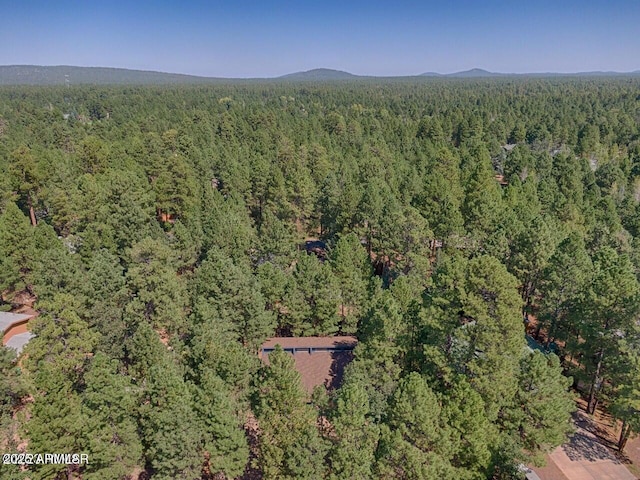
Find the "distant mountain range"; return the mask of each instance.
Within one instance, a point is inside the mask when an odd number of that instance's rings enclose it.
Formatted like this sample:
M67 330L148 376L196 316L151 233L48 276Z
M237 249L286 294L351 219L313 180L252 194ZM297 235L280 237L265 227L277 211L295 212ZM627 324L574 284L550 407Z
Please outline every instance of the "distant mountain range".
M320 68L302 72L296 72L278 77L279 79L292 80L322 80L326 81L333 80L347 80L351 79L362 78L361 76L355 75L345 71L335 70L333 69Z
M504 74L492 72L477 68L469 70L447 74L432 73L430 72L419 75L428 77L435 76L440 77L463 78L483 78L494 77L509 76L508 74Z
M532 77L536 78L555 77L604 77L627 76L640 76L640 70L629 72L595 71L588 72L566 73L549 72L535 73L502 73L492 72L477 68L448 74L442 74L430 72L421 74L420 76L429 77L469 78L481 78L504 77Z
M222 80L221 79L178 74L116 68L93 67L12 65L10 66L0 66L0 85L65 85L92 84L96 85L119 84L138 84L142 85L165 84L186 84L209 83Z
M274 78L239 79L206 77L180 74L117 68L95 67L55 66L12 65L10 66L0 66L0 85L116 85L130 84L143 85L198 84L225 83L241 81L336 81L370 79L390 79L397 78L418 79L423 77L458 78L533 77L537 78L550 77L603 77L640 76L640 70L625 73L615 72L547 73L512 74L491 72L479 68L448 74L430 72L415 76L381 77L357 75L344 71L322 68L301 72L297 72Z

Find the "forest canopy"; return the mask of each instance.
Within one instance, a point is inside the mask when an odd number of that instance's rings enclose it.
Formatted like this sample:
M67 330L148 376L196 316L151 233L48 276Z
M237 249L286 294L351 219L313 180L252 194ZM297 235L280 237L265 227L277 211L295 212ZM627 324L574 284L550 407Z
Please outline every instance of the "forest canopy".
M639 364L640 170L640 82L638 78L436 79L324 83L266 82L204 86L0 87L0 309L7 311L33 299L39 315L31 325L34 335L18 362L11 349L0 349L0 427L4 451L54 452L89 453L87 465L0 466L1 478L126 479L145 471L153 479L237 478L418 479L519 479L519 463L537 463L571 431L572 384L581 388L591 411L603 403L624 425L621 447L637 430ZM355 335L359 342L340 388L306 395L289 354L277 349L264 366L255 353L267 337ZM544 352L527 348L526 325ZM308 241L323 244L322 253L306 249Z

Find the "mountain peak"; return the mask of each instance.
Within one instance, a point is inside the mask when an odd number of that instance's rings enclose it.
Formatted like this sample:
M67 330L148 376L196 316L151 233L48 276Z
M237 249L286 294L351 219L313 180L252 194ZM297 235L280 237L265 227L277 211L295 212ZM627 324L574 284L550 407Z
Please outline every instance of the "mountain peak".
M486 70L478 68L474 68L472 69L458 72L447 75L451 77L466 78L492 77L500 76L504 75L499 73L490 72Z
M297 80L331 80L350 79L357 78L358 76L345 71L325 68L312 69L312 70L297 72L281 76L280 79Z

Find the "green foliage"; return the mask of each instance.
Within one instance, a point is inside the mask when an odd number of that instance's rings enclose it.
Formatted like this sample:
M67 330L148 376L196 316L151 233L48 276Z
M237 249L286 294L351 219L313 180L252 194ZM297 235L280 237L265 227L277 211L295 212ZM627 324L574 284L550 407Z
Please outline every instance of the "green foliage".
M594 411L602 384L611 374L612 365L620 351L623 338L634 333L637 328L635 321L638 310L638 298L640 287L628 257L618 254L611 248L605 247L596 254L594 261L594 274L581 301L578 311L586 321L582 321L580 332L585 341L579 348L584 352L587 359L586 372L590 377L589 410Z
M111 354L116 358L121 358L123 354L124 341L127 333L127 328L123 314L124 309L129 299L129 292L126 285L126 279L124 275L124 270L116 256L105 249L96 252L88 262L88 267L83 292L86 296L89 324L101 333L100 349L105 352Z
M3 440L3 447L6 452L17 452L20 438L17 434L20 426L16 410L22 403L28 392L27 386L21 375L21 369L17 363L15 352L8 347L2 346L0 352L0 436ZM25 477L20 470L18 465L2 464L0 468L0 476L9 480L17 480Z
M194 479L198 477L204 458L200 449L201 441L192 395L170 355L165 353L157 364L150 365L147 376L147 384L140 409L140 419L141 437L144 448L146 461L153 470L155 479L173 479L177 478Z
M570 340L570 333L575 329L573 312L575 312L580 296L586 285L592 270L592 263L586 251L583 239L578 233L573 233L561 242L550 259L543 274L543 280L540 290L541 295L539 320L541 325L548 328L548 342L558 339L566 341Z
M146 321L155 327L178 331L184 329L186 295L184 283L180 281L175 268L175 255L164 242L147 237L134 245L127 252L129 263L127 274L128 285L133 294L133 298L128 307L129 313L141 321Z
M340 296L339 310L341 326L340 330L345 333L355 333L357 328L357 320L362 314L368 294L371 272L371 267L367 257L366 251L355 234L351 233L340 238L330 253L330 263L339 286Z
M272 313L265 309L266 302L261 293L259 284L246 265L242 263L237 264L222 251L213 249L208 252L207 259L200 265L195 274L193 291L194 301L194 311L205 322L217 323L222 326L226 325L235 332L236 339L241 341L243 345L255 348L267 337L273 334L275 325Z
M450 445L447 433L446 420L441 414L441 408L439 400L420 375L414 372L401 382L390 404L389 417L383 426L377 454L378 460L376 468L379 477L425 479L436 478L464 478L464 474L460 477L448 461L450 454Z
M36 336L26 347L27 358L26 365L30 372L36 377L37 384L41 379L44 391L51 385L46 377L52 372L45 366L50 365L55 373L54 378L62 378L76 386L80 384L88 363L99 337L78 314L74 305L74 298L67 294L60 293L55 296L51 302L43 302L41 306L43 313L36 319L32 329Z
M637 79L507 79L451 81L425 78L341 83L253 83L187 87L140 87L0 88L0 283L5 311L29 301L35 293L40 314L20 369L4 358L3 431L41 451L87 450L97 461L87 468L40 467L26 473L30 478L122 478L142 467L154 478L234 477L258 467L267 478L512 478L523 460L535 458L564 439L571 405L556 357L525 352L522 312L538 320L538 340L557 350L564 367L587 387L592 410L600 399L625 423L619 447L636 431L638 331L637 325L640 213ZM274 352L271 365L260 369L256 351L265 338L274 335L330 335L354 334L360 339L339 391L313 397L329 424L309 404L288 355ZM241 423L256 414L260 435L252 466ZM328 252L303 253L305 240L326 242Z
M82 411L86 417L86 423L83 427L87 433L83 451L88 452L90 456L90 462L82 475L88 479L117 478L126 478L136 466L140 466L143 452L135 417L140 392L132 383L129 377L120 374L117 370L118 363L99 352L93 359L85 376L86 388L82 395Z
M360 480L374 478L372 469L375 461L375 452L379 436L379 427L374 422L370 415L369 399L365 388L357 383L353 382L346 385L340 390L332 422L336 437L329 453L330 471L330 479L356 479Z
M536 350L522 359L518 391L515 397L514 406L508 409L506 414L508 426L519 437L520 443L534 460L540 461L545 453L565 442L568 434L572 432L573 428L570 422L570 413L576 409L573 397L568 391L573 379L562 375L559 359L555 354L544 354Z
M85 453L86 437L91 434L88 428L89 416L83 411L80 397L74 390L71 384L65 377L64 373L56 370L55 366L43 362L38 367L33 404L31 408L31 417L25 427L25 432L28 436L30 450L37 452L72 452ZM72 465L61 465L44 464L32 466L32 478L44 480L64 475L71 475L76 468Z
M241 427L237 414L238 406L234 401L230 391L223 381L209 370L202 375L198 388L194 397L194 406L202 433L203 441L203 449L206 462L205 468L212 474L222 473L229 478L236 478L242 474L249 457L249 450L244 432Z
M427 356L448 376L455 372L467 375L471 384L484 400L488 417L492 422L496 419L501 406L508 404L516 393L517 386L516 375L520 359L524 350L523 328L520 314L521 300L516 289L517 281L495 257L481 256L468 261L460 259L446 261L434 279L434 288L428 299L428 304L438 319L435 324L429 325L427 331L433 331L436 345L427 347Z
M306 403L306 395L301 386L300 375L294 368L292 357L277 346L269 356L269 365L262 368L256 387L254 407L261 428L259 466L265 478L308 479L323 478L323 461L326 450L326 446L320 437L316 425L316 417L313 411Z
M0 216L0 292L9 289L13 291L23 290L27 286L28 276L33 266L36 255L33 230L29 225L28 220L14 203L8 203Z
M297 256L293 273L289 280L284 298L284 305L287 311L284 321L284 327L295 336L330 335L338 331L338 311L340 300L337 280L329 264L320 262L317 256L301 253Z

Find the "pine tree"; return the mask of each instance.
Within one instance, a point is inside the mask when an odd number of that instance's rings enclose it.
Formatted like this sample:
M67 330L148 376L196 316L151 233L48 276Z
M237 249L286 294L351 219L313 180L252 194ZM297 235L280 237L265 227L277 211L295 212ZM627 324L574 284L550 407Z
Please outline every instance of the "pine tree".
M519 376L519 387L512 406L505 409L506 427L518 438L520 443L534 461L539 461L543 455L566 441L567 435L572 432L571 414L575 409L575 404L569 390L572 383L572 378L563 376L558 357L553 354L544 354L536 350L521 360L521 370Z
M482 243L493 233L503 207L500 188L494 177L494 173L491 168L487 153L482 151L477 153L476 164L472 167L470 177L465 183L465 197L461 209L463 216L465 229L471 234L472 238Z
M22 145L12 152L9 164L9 174L13 188L16 191L23 206L26 206L29 212L29 217L33 226L37 225L37 220L35 214L35 207L42 180L39 173L37 163L30 148L26 146Z
M326 447L320 437L316 425L316 417L313 411L306 403L306 395L302 387L299 373L295 370L292 357L277 346L269 355L269 365L262 369L258 380L255 398L255 410L260 426L260 467L265 479L316 479L323 478L323 463Z
M196 272L193 286L195 311L203 318L210 318L223 325L231 326L236 335L236 339L246 346L257 347L267 337L273 334L275 324L275 320L272 313L266 310L266 301L262 295L259 284L245 263L237 264L229 257L218 249L212 249L207 253L207 258L199 267Z
M202 434L205 468L212 475L223 473L228 478L238 478L244 470L249 458L249 450L246 438L238 417L238 406L235 402L231 391L222 379L214 374L211 370L206 370L200 377L200 385L195 389L194 406Z
M9 202L0 216L0 292L9 289L15 292L27 287L29 274L33 266L35 254L33 231L30 227L28 220L14 203Z
M84 451L89 454L90 462L85 468L83 478L92 479L101 479L105 478L122 479L127 478L136 466L141 466L142 454L142 446L138 435L135 417L139 391L132 383L130 378L119 373L117 369L118 364L102 353L98 353L93 359L85 377L86 387L81 396L82 412L86 418Z
M581 347L587 353L586 357L592 359L586 366L586 372L590 377L590 386L588 404L588 413L593 413L597 405L599 392L604 381L608 376L609 365L620 351L621 339L635 328L634 320L638 310L639 285L628 257L618 254L607 246L597 253L594 262L594 275L579 309L583 319L581 335L585 340Z
M343 387L339 392L334 416L331 420L336 437L328 457L330 464L330 479L352 479L361 480L373 478L373 469L375 462L375 456L379 435L379 428L370 416L369 400L365 387L355 382L351 382Z
M582 237L576 233L571 233L556 249L543 273L543 278L540 289L540 314L538 319L540 328L547 327L547 346L556 339L568 341L571 330L578 331L572 322L580 295L584 288L592 268L591 260L586 251Z
M61 293L56 295L51 302L40 302L41 314L33 323L33 332L36 336L25 347L26 358L25 363L26 368L35 376L46 365L54 365L56 375L62 375L72 386L78 386L82 384L82 379L99 338L99 334L91 330L88 325L77 313L76 299L70 295Z
M184 285L176 272L174 255L170 248L161 241L147 237L128 250L129 264L127 274L129 288L133 293L133 300L127 308L131 315L147 321L156 328L162 328L174 332L179 331L184 328L186 297Z
M315 256L304 253L300 253L297 258L295 268L289 282L286 294L284 299L287 310L287 320L290 328L294 335L308 336L313 335L327 335L335 333L338 329L338 309L339 301L337 281L329 264L320 262Z
M483 399L471 386L466 378L462 376L458 376L451 387L446 390L442 400L442 408L443 416L447 419L448 433L452 446L451 463L456 468L469 473L469 478L487 479L495 440L498 435L497 426L489 421L485 412Z
M88 424L89 418L81 406L81 398L74 389L72 383L67 377L67 373L59 369L52 363L40 362L34 380L33 403L30 410L31 416L25 427L25 432L29 441L29 449L34 452L87 453L84 448L88 434ZM68 465L40 464L30 466L31 476L34 480L46 480L65 476L69 478L81 470L80 466Z
M87 309L89 313L89 322L91 327L95 327L97 331L101 333L100 350L117 358L122 358L124 343L127 332L123 312L129 299L129 292L126 286L126 279L124 275L124 270L119 261L118 257L105 249L102 249L94 253L88 264L87 281L82 287L87 299Z
M632 344L623 346L622 355L624 366L623 371L618 373L616 380L616 387L612 395L613 399L610 410L614 418L622 421L622 425L617 444L619 451L623 452L626 445L629 439L637 435L640 431L640 359L640 355L638 354L637 345Z
M154 478L170 480L178 478L191 479L200 478L200 472L204 462L204 456L201 447L202 432L199 428L191 393L171 355L165 351L158 362L150 366L146 379L146 387L140 411L140 426L145 458L154 473ZM155 341L160 343L156 336Z
M0 346L0 436L3 442L3 447L6 452L17 452L19 435L16 435L20 426L19 420L14 414L16 408L23 404L25 396L29 393L17 362L15 351L8 347ZM0 463L0 477L9 480L17 480L25 478L25 474L21 471L18 465Z
M246 261L246 257L256 245L256 232L244 201L236 195L230 195L225 198L219 191L212 188L206 188L204 192L202 219L204 238L203 250L208 251L214 248L220 249L236 262Z
M340 238L330 253L330 263L340 286L340 307L341 326L340 330L344 333L355 333L358 319L361 315L368 295L368 291L372 269L365 250L356 235L351 233Z
M428 331L433 332L434 339L428 341L427 353L428 361L433 362L440 376L449 377L455 372L468 375L471 384L484 400L488 418L492 421L496 419L501 406L509 403L517 391L517 374L520 359L524 351L524 330L521 320L521 300L517 290L517 281L496 258L488 256L480 256L468 261L463 259L448 260L443 262L442 269L434 278L434 286L427 298L427 305L435 318L429 321Z
M439 478L465 478L464 472L456 472L450 463L451 447L445 419L442 415L440 401L418 373L413 372L401 381L390 405L388 418L383 427L377 454L378 462L376 466L377 477L424 479Z

